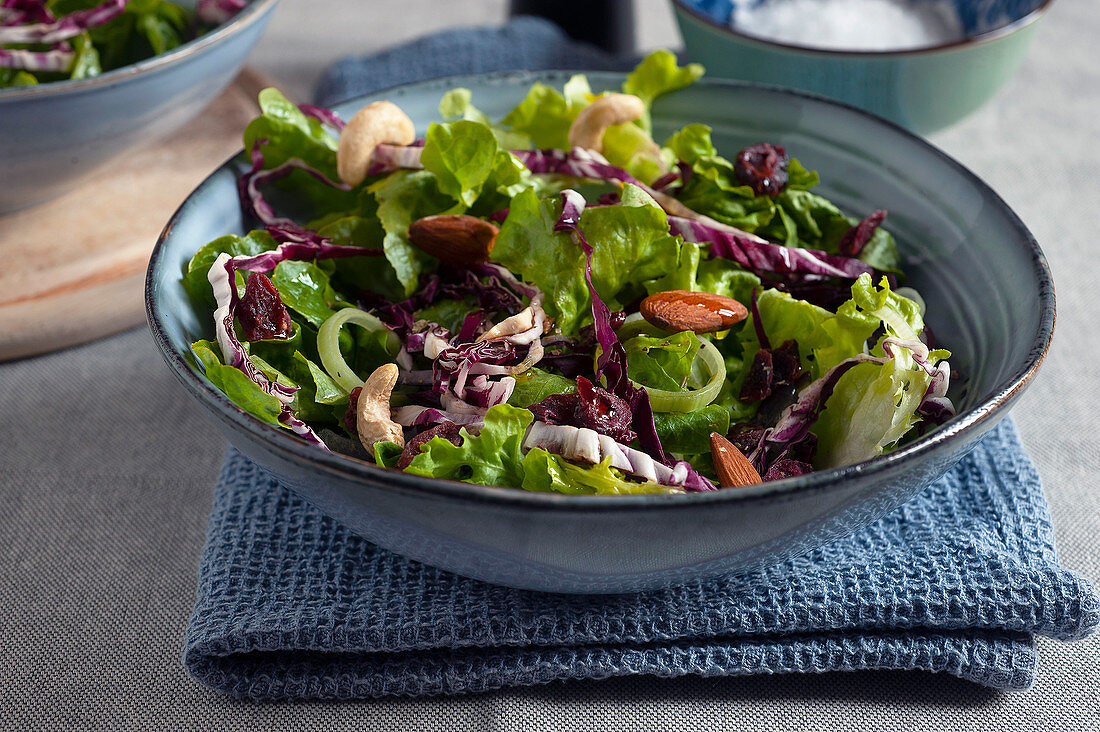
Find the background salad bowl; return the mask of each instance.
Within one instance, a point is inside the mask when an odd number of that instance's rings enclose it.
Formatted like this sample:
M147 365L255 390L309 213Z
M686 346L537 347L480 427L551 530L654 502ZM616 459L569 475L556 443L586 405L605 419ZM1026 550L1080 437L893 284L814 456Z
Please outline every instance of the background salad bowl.
M0 89L0 215L55 198L128 149L176 129L196 115L231 82L264 29L278 0L252 0L237 15L213 30L166 53L89 78ZM194 7L194 0L178 0L180 5Z
M243 233L250 227L238 204L237 179L246 164L240 156L215 171L177 210L156 245L146 277L146 305L152 334L174 374L232 444L327 514L386 549L468 576L522 588L570 592L621 592L651 588L773 563L805 552L870 523L908 499L955 464L1007 411L1033 377L1044 357L1054 326L1054 292L1046 260L1026 228L993 191L953 160L905 130L856 109L802 93L730 82L706 80L658 99L653 108L655 138L661 139L689 122L710 125L719 150L735 151L763 139L781 145L822 176L821 192L849 212L889 209L889 227L900 243L906 272L928 303L928 325L952 352L952 367L968 376L951 395L960 411L952 421L891 454L862 463L745 488L679 495L570 496L473 485L386 471L364 461L320 450L243 412L205 379L189 350L190 342L213 335L210 312L192 305L180 281L184 266L199 247L222 234ZM421 134L436 116L440 95L456 86L469 88L478 107L496 119L513 107L535 80L561 88L569 72L543 72L454 77L391 89L336 108L347 117L372 100L389 99L408 112ZM591 73L592 88L619 88L621 74Z
M862 107L925 135L955 123L983 106L1008 82L1023 61L1037 24L1054 0L949 0L956 7L966 38L914 50L880 51L851 51L812 49L762 38L729 25L735 3L730 0L672 0L688 58L703 63L713 76L785 86L821 94ZM739 0L738 5L754 6L771 0Z

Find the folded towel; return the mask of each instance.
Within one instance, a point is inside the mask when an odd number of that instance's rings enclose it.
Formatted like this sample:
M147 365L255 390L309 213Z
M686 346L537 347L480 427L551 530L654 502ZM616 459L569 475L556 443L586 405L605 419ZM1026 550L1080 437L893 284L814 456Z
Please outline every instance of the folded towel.
M229 450L216 491L194 613L186 635L185 664L194 677L217 690L247 698L346 698L467 692L569 679L597 679L630 674L707 676L865 669L921 669L946 672L992 687L1017 690L1031 685L1036 667L1033 633L1069 640L1089 634L1100 621L1100 603L1087 582L1056 563L1049 515L1036 471L1008 420L951 472L903 507L855 535L765 570L636 595L559 596L494 586L422 565L374 546L318 512L233 449ZM436 35L372 58L340 62L322 81L317 99L326 104L397 83L446 74L522 68L623 68L631 64L569 41L553 25L534 19L516 19L501 29L458 30Z
M1056 563L1050 519L1035 468L1023 451L1011 421L1003 423L951 472L904 506L859 533L766 570L633 595L597 596L553 595L501 587L461 577L397 556L356 536L303 501L231 448L217 486L199 578L198 597L186 638L185 664L203 684L233 695L252 698L346 698L469 692L567 679L597 679L630 674L710 676L868 669L920 669L946 672L991 687L1022 690L1032 683L1036 667L1033 633L1069 640L1085 636L1100 623L1100 603L1087 582Z

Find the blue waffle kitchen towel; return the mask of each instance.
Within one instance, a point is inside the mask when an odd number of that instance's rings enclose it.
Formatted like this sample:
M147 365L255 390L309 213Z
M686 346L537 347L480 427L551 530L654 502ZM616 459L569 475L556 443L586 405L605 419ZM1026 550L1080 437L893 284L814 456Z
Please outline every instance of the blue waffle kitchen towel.
M349 698L470 692L566 679L597 679L630 674L711 676L866 669L918 669L947 672L993 688L1020 689L1030 686L1035 673L1034 633L1067 640L1085 636L1100 623L1100 603L1086 581L1057 565L1049 514L1034 465L1024 453L1011 423L1005 422L951 472L912 501L860 533L766 570L634 596L557 596L500 587L460 577L394 555L348 532L271 479L234 449L229 451L217 487L184 656L187 669L201 682L231 695L256 699ZM500 29L459 30L440 34L372 58L342 62L323 78L318 101L331 102L392 84L451 73L519 68L622 68L623 62L569 42L552 24L521 18Z
M766 570L635 595L596 596L554 595L506 588L460 577L398 556L357 537L270 478L252 462L230 448L217 486L199 578L198 597L186 638L185 664L200 682L231 695L256 699L349 698L470 692L568 679L597 679L630 674L711 676L874 669L917 669L946 672L993 688L1026 689L1036 669L1033 634L1068 640L1085 637L1100 623L1100 602L1086 581L1057 565L1050 519L1035 467L1023 450L1011 421L1004 422L950 473L905 505L859 533Z

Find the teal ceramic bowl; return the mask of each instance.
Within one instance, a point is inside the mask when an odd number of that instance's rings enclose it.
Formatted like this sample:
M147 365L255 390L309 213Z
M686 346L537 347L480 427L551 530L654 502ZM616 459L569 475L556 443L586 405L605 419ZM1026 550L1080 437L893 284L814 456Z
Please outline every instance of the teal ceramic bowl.
M91 78L0 90L0 215L58 197L129 149L175 130L196 115L231 82L264 29L278 0L252 0L237 16L208 33L166 53ZM194 6L194 0L177 0L180 4Z
M672 0L688 58L706 65L707 75L784 86L819 94L861 107L924 135L954 124L986 104L1020 67L1038 22L1053 0L954 0L966 37L962 40L922 49L875 52L817 50L763 39L729 26L734 5L728 0Z
M183 269L196 250L219 235L245 233L252 224L241 214L236 181L248 164L242 155L213 173L181 206L166 227L152 254L146 281L146 307L152 334L170 369L231 443L321 510L382 547L456 573L515 587L564 592L619 592L658 587L774 563L811 550L877 520L946 472L1004 415L1032 379L1048 347L1054 325L1054 292L1045 258L1024 225L992 190L954 160L905 130L856 109L799 93L730 82L706 81L658 99L652 112L659 139L694 121L711 125L717 146L728 154L766 138L822 173L821 191L849 212L861 214L883 207L890 211L888 225L899 241L910 281L931 305L927 320L941 342L953 351L952 365L970 378L951 393L960 412L951 422L891 454L858 464L741 489L681 495L571 496L472 485L387 471L367 462L321 450L240 410L206 380L188 349L193 340L213 337L212 313L193 308L180 282ZM388 99L403 107L423 135L444 91L459 86L471 89L477 106L499 119L538 81L560 88L570 74L558 71L455 77L395 88L337 107L346 117L371 100ZM588 76L595 89L619 89L623 75L593 72Z

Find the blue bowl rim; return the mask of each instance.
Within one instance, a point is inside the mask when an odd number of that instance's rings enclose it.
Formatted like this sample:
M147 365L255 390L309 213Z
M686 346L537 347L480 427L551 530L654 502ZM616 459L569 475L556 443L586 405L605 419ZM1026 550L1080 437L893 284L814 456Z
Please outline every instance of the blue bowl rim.
M943 449L956 437L975 430L981 423L1008 407L1031 382L1046 357L1054 333L1056 306L1053 278L1045 255L1029 229L1005 201L976 174L930 142L895 123L856 106L813 93L773 85L715 78L699 80L696 84L779 93L847 110L910 140L951 167L988 196L1006 218L1021 233L1032 264L1042 309L1038 329L1023 367L996 388L993 394L938 428L891 453L858 463L753 486L707 492L607 496L542 493L419 476L378 467L370 462L339 453L320 450L285 430L274 428L239 408L197 372L171 344L157 308L156 273L165 243L191 201L205 189L208 183L244 158L243 148L205 178L175 211L158 238L149 261L144 292L147 318L155 343L180 382L199 399L207 401L222 420L272 449L327 474L380 489L422 495L434 494L451 500L544 511L630 512L657 509L689 509L702 504L733 502L755 503L793 500L795 494L818 493L845 479L886 474L902 464ZM516 71L454 75L387 87L367 95L343 101L338 105L381 98L385 93L404 93L468 85L473 82L503 84L563 79L577 73L621 81L626 73L568 70Z
M931 46L893 50L852 50L812 47L774 40L738 29L728 23L724 25L696 9L685 4L683 0L671 0L676 11L685 13L704 24L739 41L745 41L781 50L806 54L816 54L837 58L869 58L882 59L895 57L937 53L942 51L957 50L970 46L990 43L1012 34L1036 22L1048 11L1054 0L1045 0L1037 7L1028 13L1006 24L979 34Z
M280 0L252 0L237 15L204 35L189 41L167 52L89 78L51 82L28 87L17 87L0 90L0 103L81 92L124 83L134 78L184 61L193 55L197 55L259 21Z

